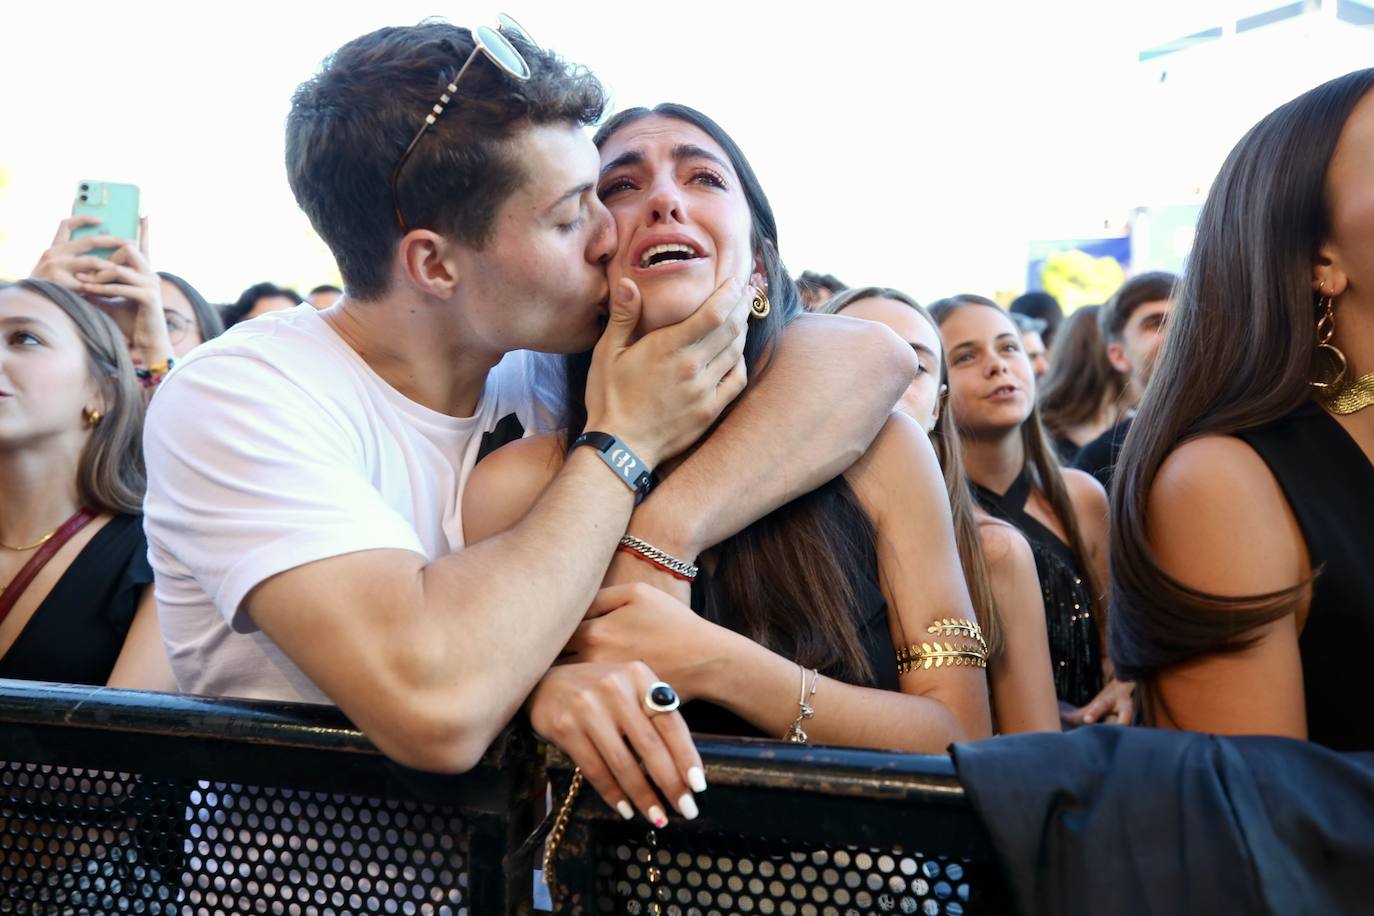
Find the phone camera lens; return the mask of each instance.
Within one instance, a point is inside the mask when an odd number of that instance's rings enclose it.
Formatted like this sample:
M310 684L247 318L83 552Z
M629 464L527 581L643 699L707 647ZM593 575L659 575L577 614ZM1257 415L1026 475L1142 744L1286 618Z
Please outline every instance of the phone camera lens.
M80 201L84 203L88 201L88 195L84 194L83 194L81 195L80 196Z
M84 183L80 185L80 191L89 191L89 184Z

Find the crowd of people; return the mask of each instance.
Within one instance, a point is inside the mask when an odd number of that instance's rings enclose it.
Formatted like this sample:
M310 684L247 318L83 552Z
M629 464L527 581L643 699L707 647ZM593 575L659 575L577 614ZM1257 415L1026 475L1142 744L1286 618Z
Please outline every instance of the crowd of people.
M1374 750L1361 665L1374 634L1374 224L1374 69L1321 84L1266 116L1234 148L1207 198L1185 274L1137 273L1106 302L1063 315L1051 296L1030 292L1009 305L962 292L923 306L901 290L788 272L773 208L743 149L709 115L675 103L606 114L602 84L504 20L498 30L433 23L379 30L346 43L293 96L285 160L293 194L335 256L344 284L296 292L261 282L218 309L134 241L99 233L97 217L67 218L30 276L0 289L0 677L335 704L397 762L433 771L464 771L515 717L573 757L589 785L626 818L695 817L706 780L693 732L932 753L996 734L1118 725L1293 736L1343 750Z

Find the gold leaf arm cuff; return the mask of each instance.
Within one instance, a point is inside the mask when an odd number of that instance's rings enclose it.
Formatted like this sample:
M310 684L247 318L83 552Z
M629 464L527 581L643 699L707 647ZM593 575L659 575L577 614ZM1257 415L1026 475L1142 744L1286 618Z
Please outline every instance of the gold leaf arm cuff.
M926 630L935 638L930 641L899 648L896 652L897 671L899 675L918 670L946 667L987 667L987 647L980 626L976 621L964 618L936 619Z

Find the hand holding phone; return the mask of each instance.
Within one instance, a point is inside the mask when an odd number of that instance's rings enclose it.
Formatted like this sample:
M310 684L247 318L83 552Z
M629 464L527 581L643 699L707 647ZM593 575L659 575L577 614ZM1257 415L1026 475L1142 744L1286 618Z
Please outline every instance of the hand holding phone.
M77 293L81 293L81 284L98 270L107 268L113 264L106 256L93 253L104 246L111 252L125 241L112 236L85 234L79 238L73 238L77 230L93 228L101 224L98 217L85 215L70 217L62 221L49 248L43 252L30 274L30 278L50 281Z
M136 243L139 238L139 189L135 185L84 179L79 182L72 212L74 216L92 216L98 222L82 224L73 231L72 238L77 239L87 236L99 235ZM92 249L91 254L108 259L114 252L116 245Z
M132 346L136 361L146 366L156 365L174 355L161 300L161 280L155 272L145 249L130 239L89 233L101 223L94 215L77 215L62 221L51 246L42 255L30 276L56 283L82 296L112 317ZM147 239L137 222L132 236ZM109 256L99 256L102 246L108 246Z

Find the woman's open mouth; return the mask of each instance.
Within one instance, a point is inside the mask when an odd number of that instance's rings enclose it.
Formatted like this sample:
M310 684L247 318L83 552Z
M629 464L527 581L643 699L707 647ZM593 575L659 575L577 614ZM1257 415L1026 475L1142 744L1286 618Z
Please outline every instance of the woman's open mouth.
M699 247L689 239L684 237L674 237L645 240L633 263L639 271L661 271L690 266L694 262L703 258L703 254Z
M999 401L1004 401L1013 398L1019 394L1019 388L1014 385L1001 385L996 388L986 396L988 400Z
M652 246L641 255L639 266L643 269L656 268L669 264L699 258L699 254L687 245L675 243Z

